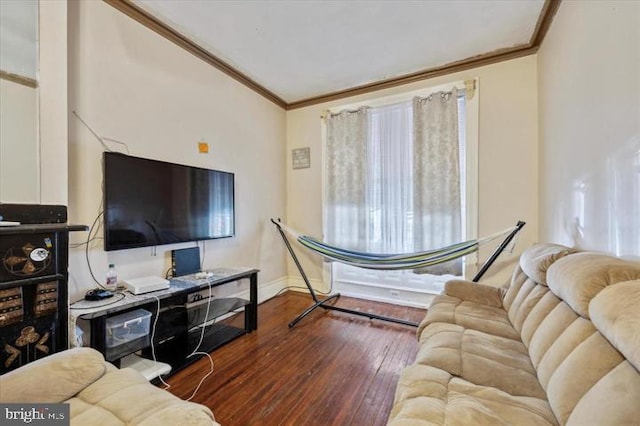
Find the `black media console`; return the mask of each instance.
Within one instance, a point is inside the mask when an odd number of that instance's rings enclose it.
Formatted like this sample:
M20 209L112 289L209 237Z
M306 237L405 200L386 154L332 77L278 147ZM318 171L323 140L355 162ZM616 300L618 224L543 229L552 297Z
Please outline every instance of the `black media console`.
M89 321L91 334L90 346L102 352L107 360L118 365L120 358L141 349L143 357L152 359L153 355L148 336L129 342L116 350L107 345L108 319L130 312L142 309L151 313L149 334L154 333L153 344L157 361L170 364L174 373L200 358L200 356L189 356L203 338L197 352L210 352L236 338L257 329L257 275L259 271L255 269L223 269L212 270L213 275L205 279L196 279L192 276L171 279L169 289L138 295L133 295L124 291L124 299L108 305L110 299L94 302L80 301L72 306L71 315L75 318ZM217 297L209 298L209 285L214 293L217 287L244 279L249 280L249 300L236 297ZM221 322L210 322L226 314L237 311L244 308L244 327L240 328ZM201 325L206 323L203 337ZM158 298L160 302L160 309L158 313Z

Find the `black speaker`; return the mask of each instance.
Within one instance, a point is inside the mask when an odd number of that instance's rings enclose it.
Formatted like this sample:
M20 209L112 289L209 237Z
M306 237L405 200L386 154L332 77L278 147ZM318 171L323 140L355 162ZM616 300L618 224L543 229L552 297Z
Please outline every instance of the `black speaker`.
M18 204L12 204L0 203L0 216L2 216L4 221L20 222L22 224L67 223L67 207L63 205Z
M191 247L189 248L172 250L172 265L174 277L192 274L200 271L200 252L199 247Z

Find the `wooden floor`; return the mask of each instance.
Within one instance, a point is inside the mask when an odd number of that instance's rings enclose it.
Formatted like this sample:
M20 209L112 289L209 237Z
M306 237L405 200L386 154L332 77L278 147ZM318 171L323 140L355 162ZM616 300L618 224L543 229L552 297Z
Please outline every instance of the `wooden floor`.
M361 425L366 426L385 425L393 400L394 393L400 370L414 361L417 350L416 328L319 308L290 330L287 324L312 303L309 295L289 292L259 305L258 331L239 338L212 353L215 365L214 372L204 383L192 401L204 404L211 408L218 422L225 426L266 425ZM337 306L419 322L426 315L423 310L342 297L336 302ZM167 379L171 387L169 391L182 398L188 399L200 380L210 369L209 360L204 358ZM234 322L241 326L243 318L235 318Z

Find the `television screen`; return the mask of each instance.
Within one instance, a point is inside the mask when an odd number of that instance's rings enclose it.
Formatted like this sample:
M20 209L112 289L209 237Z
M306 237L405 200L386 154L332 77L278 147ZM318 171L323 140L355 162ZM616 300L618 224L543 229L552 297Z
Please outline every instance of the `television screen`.
M105 250L115 250L201 240L229 237L235 235L234 206L234 174L230 173L135 157L118 153L104 152L104 216Z

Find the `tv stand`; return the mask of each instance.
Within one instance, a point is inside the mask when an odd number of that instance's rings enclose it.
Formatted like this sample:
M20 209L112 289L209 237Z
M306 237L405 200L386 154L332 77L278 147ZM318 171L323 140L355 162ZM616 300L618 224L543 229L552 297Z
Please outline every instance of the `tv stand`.
M138 295L123 291L124 299L109 305L109 300L96 302L80 301L71 306L71 319L88 320L91 333L90 346L102 352L107 360L119 366L120 359L130 353L116 353L107 350L107 337L106 332L107 318L142 308L152 313L150 333L154 334L153 343L157 361L172 365L172 374L200 358L191 355L203 337L197 352L210 352L234 339L257 329L257 278L258 270L245 268L223 268L214 270L213 274L205 279L197 279L192 275L171 279L169 289ZM234 297L215 297L208 300L208 288L213 289L243 279L249 280L249 299ZM217 318L244 308L244 327L240 328L228 324L215 322ZM152 359L151 346L142 348L142 355L146 358ZM152 332L154 323L156 323L155 333ZM158 316L158 298L160 307ZM207 305L210 309L207 317ZM204 324L204 336L201 335Z

